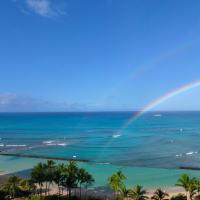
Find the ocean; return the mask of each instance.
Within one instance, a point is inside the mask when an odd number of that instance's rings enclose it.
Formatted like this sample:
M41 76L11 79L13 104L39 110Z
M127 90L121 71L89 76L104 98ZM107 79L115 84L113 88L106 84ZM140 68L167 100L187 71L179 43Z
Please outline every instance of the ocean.
M105 186L108 176L112 174L116 170L120 169L128 176L127 185L141 184L147 187L169 186L173 186L180 174L185 172L200 177L200 171L182 170L178 168L196 168L200 167L200 147L199 143L200 131L200 112L186 112L148 112L136 119L128 126L124 127L127 122L136 112L84 112L80 113L76 112L72 113L0 113L0 151L3 152L27 155L54 157L81 160L86 160L89 162L79 164L85 167L93 174L96 179L96 186ZM7 172L12 172L29 169L36 163L43 159L0 156L0 171Z

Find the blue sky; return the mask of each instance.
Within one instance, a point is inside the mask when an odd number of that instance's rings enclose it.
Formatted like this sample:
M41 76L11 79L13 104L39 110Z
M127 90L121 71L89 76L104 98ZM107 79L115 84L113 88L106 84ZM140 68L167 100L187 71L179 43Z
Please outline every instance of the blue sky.
M191 1L179 0L84 0L7 0L0 3L0 105L0 111L74 111L97 110L139 110L146 104L172 90L190 82L200 79L200 2L196 0ZM200 110L200 88L196 88L167 101L154 109L160 110Z

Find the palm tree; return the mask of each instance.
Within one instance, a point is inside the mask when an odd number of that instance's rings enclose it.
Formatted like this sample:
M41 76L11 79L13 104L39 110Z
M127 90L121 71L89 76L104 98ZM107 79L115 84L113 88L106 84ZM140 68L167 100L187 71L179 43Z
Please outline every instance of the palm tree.
M63 163L58 165L55 167L55 169L53 177L53 181L57 184L58 187L58 191L60 197L61 192L60 191L60 187L62 186L62 182L64 178L63 176L64 170L65 172L65 167Z
M85 200L87 197L87 192L88 186L91 186L94 182L95 181L92 176L92 175L87 172L86 172L84 176L84 183L86 191L85 192Z
M47 195L47 189L48 185L47 187L48 183L48 177L47 168L48 168L46 163L43 163L42 166L43 173L44 175L43 180L43 184L45 184L45 190L44 188L45 196Z
M7 183L7 184L2 185L1 188L1 189L5 195L3 195L9 197L7 198L11 197L9 198L14 198L13 193L13 189L11 185Z
M182 174L180 178L178 180L176 184L176 186L183 187L186 192L186 197L187 195L187 193L189 189L190 181L190 177L186 174Z
M145 200L149 198L145 195L147 194L146 190L144 190L142 186L138 185L137 185L132 189L130 191L130 197L134 200Z
M36 189L37 188L33 181L30 179L23 179L25 180L21 180L20 185L20 189L25 192L28 192L29 194L33 193Z
M47 162L45 166L46 176L46 183L48 182L48 186L46 185L46 191L48 191L49 193L50 184L52 184L53 180L53 178L55 170L55 162L52 160L47 160Z
M127 177L125 176L121 170L120 170L116 172L117 177L122 181L126 180Z
M77 186L77 175L78 169L76 161L69 161L69 163L65 168L64 172L63 173L63 177L62 186L67 187L69 194L69 199L71 196L71 192L72 188L78 187Z
M123 200L129 199L130 195L130 189L128 189L124 186L123 186L118 189L118 190L120 194L120 198Z
M108 178L108 184L110 187L114 192L115 198L117 195L118 190L119 192L120 185L119 181L116 176L116 174L113 174L112 176Z
M86 173L87 173L85 169L81 168L78 170L77 177L79 185L79 187L80 193L79 191L80 195L80 200L81 198L81 194L82 184L84 184L86 180L85 177L86 177Z
M2 186L4 187L2 188L3 190L4 191L9 194L12 198L15 198L16 194L20 191L20 186L21 178L20 178L17 176L12 176L8 179L8 183Z
M175 195L170 198L170 200L186 200L186 196L184 194L180 193L176 195Z
M192 200L194 195L195 195L197 190L196 183L196 177L195 179L194 177L190 179L189 195L189 198Z
M161 189L160 188L158 189L154 192L154 195L150 198L153 200L166 200L166 197L170 196L167 194L169 193L167 193Z
M124 183L123 182L126 178L126 177L122 172L120 169L119 171L118 171L112 175L112 176L108 178L108 183L111 189L115 192L115 196L117 195L117 191L118 193L120 189L124 187Z
M42 195L42 191L43 183L46 179L45 173L46 167L43 163L38 163L32 170L31 175L31 179L33 182L38 184L39 186L39 190L40 196Z
M199 196L200 190L200 180L197 178L195 178L195 186L198 193Z
M186 193L187 199L187 200L191 200L193 196L194 196L196 191L194 190L196 190L195 185L195 178L191 178L186 174L182 174L180 178L178 180L176 186L178 186L183 187Z

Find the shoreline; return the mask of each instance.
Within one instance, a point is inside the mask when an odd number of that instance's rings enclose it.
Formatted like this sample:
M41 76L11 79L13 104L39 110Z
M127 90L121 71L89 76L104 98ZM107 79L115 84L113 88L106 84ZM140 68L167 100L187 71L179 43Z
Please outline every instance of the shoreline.
M89 196L100 197L111 197L115 196L114 192L112 191L107 187L96 187L92 188L88 188L87 193ZM174 187L160 188L167 193L168 193L169 197L170 198L179 194L181 194L185 195L185 193L183 189L179 187L175 186ZM147 192L147 196L150 198L152 197L154 193L157 188L148 189L144 187L144 188ZM52 185L50 188L50 194L58 194L58 190L56 186ZM79 192L79 191L72 190L77 196ZM82 190L82 194L84 195L85 191L84 187ZM65 189L64 192L66 193Z
M147 196L150 197L151 197L156 189L160 188L169 194L169 198L170 197L180 194L180 193L185 194L184 190L183 189L179 187L174 185L174 186L156 187L155 186L149 187L143 187L147 192ZM100 186L94 186L88 189L87 193L92 196L98 196L103 197L108 196L112 197L113 196L113 192L110 190L108 186L104 185ZM10 176L15 175L16 175L22 178L28 178L30 175L31 169L26 169L28 170L23 170L15 172L10 173L4 172L0 173L0 184L3 184L7 182ZM51 192L49 193L53 194L57 194L58 192L57 186L53 184L52 185L50 188ZM134 184L132 187L128 187L130 188L134 187Z

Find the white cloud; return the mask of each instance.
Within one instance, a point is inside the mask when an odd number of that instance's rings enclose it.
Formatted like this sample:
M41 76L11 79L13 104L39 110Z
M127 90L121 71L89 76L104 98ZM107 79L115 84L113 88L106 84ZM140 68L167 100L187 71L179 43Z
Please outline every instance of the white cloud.
M56 13L54 9L52 8L51 3L49 0L26 0L26 3L29 9L37 14L41 15L42 16L48 17L56 15Z
M42 17L46 17L50 18L65 14L65 13L63 9L65 6L65 2L62 0L63 1L47 0L12 0L13 2L18 3L22 12L27 14L34 13Z

